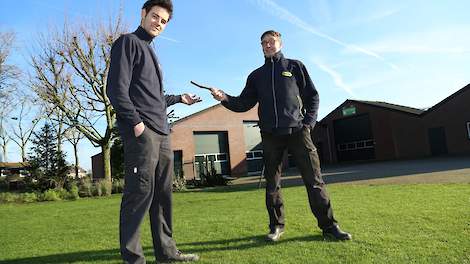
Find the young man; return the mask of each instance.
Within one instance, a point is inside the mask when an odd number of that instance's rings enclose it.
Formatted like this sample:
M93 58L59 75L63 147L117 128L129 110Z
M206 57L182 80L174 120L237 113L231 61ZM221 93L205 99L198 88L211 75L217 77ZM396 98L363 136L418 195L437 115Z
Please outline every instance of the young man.
M323 231L323 236L340 240L351 240L351 235L340 230L334 217L330 202L320 170L319 158L311 138L310 132L315 125L319 103L319 96L302 62L285 58L281 52L282 45L281 34L270 29L261 35L261 44L265 59L265 64L251 73L248 77L245 88L237 98L226 94L220 89L212 88L212 95L227 108L236 112L242 112L247 111L259 103L259 125L261 132L264 155L266 186L266 205L269 217L269 225L270 231L266 239L270 241L278 241L284 232L284 205L281 192L281 171L283 154L288 149L292 154L299 169L307 191L311 211L318 220L318 225Z
M170 133L167 118L167 106L180 102L190 105L200 100L195 95L185 94L178 96L163 94L162 74L157 56L150 45L153 39L163 32L172 15L173 6L171 0L149 0L144 3L141 12L141 24L135 32L121 36L113 45L111 52L111 62L107 86L107 94L117 114L117 122L124 147L125 171L125 183L120 212L120 245L121 255L125 263L145 263L140 237L139 227L146 213L149 211L154 251L157 262L180 261L197 261L199 257L193 254L183 254L178 250L172 237L172 190L173 156L170 144Z

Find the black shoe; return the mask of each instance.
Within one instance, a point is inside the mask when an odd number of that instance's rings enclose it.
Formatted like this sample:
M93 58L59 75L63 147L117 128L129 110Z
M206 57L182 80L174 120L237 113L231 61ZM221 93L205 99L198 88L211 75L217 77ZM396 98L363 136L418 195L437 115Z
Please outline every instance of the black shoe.
M276 227L275 229L270 231L270 233L266 236L266 240L269 241L275 242L278 241L283 234L284 232L284 228L282 227Z
M323 236L325 239L344 240L351 240L352 238L351 234L348 233L341 230L338 225L335 225L333 226L323 230Z
M178 250L175 256L171 257L163 258L157 258L157 263L163 263L182 262L195 262L199 260L199 256L196 254L185 254Z

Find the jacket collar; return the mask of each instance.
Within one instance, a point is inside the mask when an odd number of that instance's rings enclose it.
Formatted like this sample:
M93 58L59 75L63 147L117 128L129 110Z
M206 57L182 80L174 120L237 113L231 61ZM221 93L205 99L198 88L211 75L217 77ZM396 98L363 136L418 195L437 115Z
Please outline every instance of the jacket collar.
M284 56L281 51L279 51L275 54L274 54L272 58L274 62L276 62L284 58ZM271 62L271 58L269 58L265 57L265 63L269 63Z
M134 33L138 38L150 44L154 38L154 37L149 34L145 29L140 26L139 26L135 32Z

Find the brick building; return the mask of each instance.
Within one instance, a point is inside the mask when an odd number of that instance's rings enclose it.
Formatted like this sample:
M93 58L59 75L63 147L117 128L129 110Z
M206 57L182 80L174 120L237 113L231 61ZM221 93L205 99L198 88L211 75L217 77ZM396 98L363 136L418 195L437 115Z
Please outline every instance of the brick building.
M420 158L438 155L470 155L470 84L469 84L432 107L426 110L381 102L347 100L331 112L316 125L312 135L322 163L334 163L346 161L383 160ZM258 124L257 106L245 113L236 113L229 110L218 104L176 121L172 125L171 136L176 173L183 173L186 179L199 178L202 165L212 164L218 174L236 177L259 173L262 169L262 148ZM93 178L98 179L103 176L102 169L102 158L100 154L93 156ZM283 166L293 166L286 155Z
M213 163L218 174L229 175L235 177L257 173L262 169L262 158L261 137L257 125L258 121L257 106L249 111L242 113L236 113L228 110L220 104L218 104L176 121L172 125L171 132L172 148L174 152L175 162L175 171L183 171L185 179L199 178L201 165L209 163Z
M314 131L314 140L317 146L321 160L325 163L333 163L345 161L406 159L449 154L453 155L470 154L470 86L469 84L431 108L426 110L380 102L376 102L353 100L347 100L321 120L317 125Z

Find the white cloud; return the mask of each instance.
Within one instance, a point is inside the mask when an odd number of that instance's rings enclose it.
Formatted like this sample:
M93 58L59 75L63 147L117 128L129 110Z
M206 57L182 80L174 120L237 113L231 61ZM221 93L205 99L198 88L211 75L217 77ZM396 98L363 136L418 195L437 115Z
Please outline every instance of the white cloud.
M161 36L158 36L158 38L162 39L176 43L181 43L181 41L171 38L163 36L159 35Z
M356 97L351 86L345 83L341 74L325 64L314 60L314 64L323 71L327 73L333 80L336 86L340 88L353 97Z
M363 24L364 23L368 23L384 19L394 15L398 13L401 10L398 8L394 9L390 9L381 11L379 11L366 18L361 20Z
M293 14L283 7L277 4L271 0L256 0L256 3L264 10L271 13L271 14L280 18L298 27L319 37L330 41L338 45L345 47L346 49L355 51L366 55L371 56L384 62L388 65L394 69L398 69L398 66L395 65L386 61L385 58L374 52L370 50L351 44L344 42L326 34L321 32L298 17Z
M398 34L384 37L385 38L369 43L365 43L361 45L367 49L377 53L386 53L427 54L431 53L444 54L459 54L470 53L470 27L455 27L423 32L415 32ZM347 52L357 52L353 50L347 50Z

